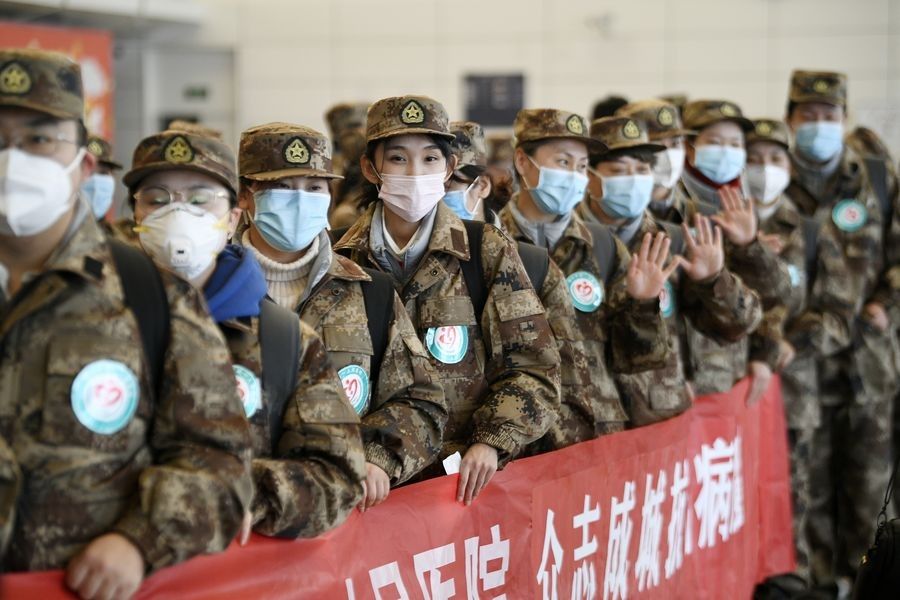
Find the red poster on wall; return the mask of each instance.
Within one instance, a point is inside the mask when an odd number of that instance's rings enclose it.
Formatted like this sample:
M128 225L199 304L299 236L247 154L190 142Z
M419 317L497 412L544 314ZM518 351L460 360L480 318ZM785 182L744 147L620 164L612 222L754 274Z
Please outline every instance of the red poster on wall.
M35 48L56 51L69 55L81 65L85 96L85 123L89 131L113 142L114 126L114 114L113 95L114 87L112 57L112 36L110 32L101 30L65 27L53 27L0 21L0 47L12 47Z

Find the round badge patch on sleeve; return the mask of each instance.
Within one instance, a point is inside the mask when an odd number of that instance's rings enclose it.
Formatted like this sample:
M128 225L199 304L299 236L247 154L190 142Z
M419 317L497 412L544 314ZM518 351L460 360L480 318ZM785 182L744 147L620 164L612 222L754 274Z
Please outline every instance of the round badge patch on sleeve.
M671 317L675 312L675 307L674 292L671 283L667 280L666 280L659 296L659 305L661 314L665 318Z
M568 289L575 308L582 312L590 313L596 311L602 303L604 295L604 289L602 285L593 274L583 271L578 271L568 276L566 280Z
M138 378L130 368L121 362L105 359L93 362L85 366L75 378L72 384L70 398L73 412L80 423L94 433L104 435L112 435L124 429L132 419L137 409L140 393Z
M832 212L832 219L836 226L841 230L850 233L857 231L863 227L867 221L867 210L863 204L856 200L852 199L846 199L839 202L834 208Z
M460 362L466 354L468 349L468 329L464 326L443 326L445 327L430 328L426 331L425 344L432 356L443 363L448 364L455 364Z
M368 375L364 369L357 365L347 365L338 371L338 375L341 381L346 396L354 409L358 415L362 415L366 408L369 402L370 392L370 385Z
M259 378L249 369L241 365L233 365L237 388L239 396L248 419L254 415L261 407L261 384Z
M787 270L790 278L791 286L794 287L798 287L801 283L803 278L800 269L796 266L792 264L787 266Z

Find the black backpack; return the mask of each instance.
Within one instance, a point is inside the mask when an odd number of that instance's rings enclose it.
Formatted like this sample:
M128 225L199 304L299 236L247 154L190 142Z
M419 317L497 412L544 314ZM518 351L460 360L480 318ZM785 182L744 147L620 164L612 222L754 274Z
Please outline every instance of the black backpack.
M874 542L863 557L855 582L853 596L854 600L895 600L900 592L900 519L896 518L888 520L886 514L891 501L898 468L899 461L894 466L885 495L883 506L878 516L878 523Z

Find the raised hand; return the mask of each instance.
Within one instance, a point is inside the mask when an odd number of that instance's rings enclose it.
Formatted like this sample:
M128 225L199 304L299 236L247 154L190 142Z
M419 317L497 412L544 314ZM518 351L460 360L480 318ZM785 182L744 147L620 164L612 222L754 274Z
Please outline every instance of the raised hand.
M694 281L702 281L716 277L724 266L724 254L722 234L722 230L718 227L713 228L710 219L697 213L694 218L696 237L692 235L686 224L681 224L685 241L686 258L682 260L682 267L689 278Z
M785 247L785 242L782 236L775 234L767 234L760 231L757 236L759 241L776 255L780 255L783 251Z
M752 202L742 197L741 193L737 189L730 187L724 187L719 190L722 211L710 218L721 227L727 238L736 246L745 246L750 243L756 238L758 227L757 217L753 208Z
M658 297L667 279L680 264L681 258L675 257L667 267L663 266L668 258L671 241L663 232L658 232L655 237L649 233L645 234L638 254L632 256L628 269L626 281L627 291L630 296L638 300L647 300Z

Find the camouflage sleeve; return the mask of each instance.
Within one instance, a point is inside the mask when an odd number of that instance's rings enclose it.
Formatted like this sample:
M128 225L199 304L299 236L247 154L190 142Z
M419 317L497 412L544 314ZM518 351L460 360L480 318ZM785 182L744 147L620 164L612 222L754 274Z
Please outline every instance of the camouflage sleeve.
M845 231L839 230L846 257L850 267L858 269L864 274L863 287L861 293L864 303L872 300L879 282L882 270L885 264L885 255L883 245L883 220L878 198L867 184L860 191L857 198L865 206L867 214L865 223L861 228L851 231ZM829 225L835 224L833 215Z
M697 330L706 336L721 343L734 343L758 328L763 316L762 305L758 295L743 283L741 279L724 267L718 275L708 280L696 282L683 274L681 279L679 304L685 316Z
M21 473L15 456L4 439L0 437L0 563L4 559L6 550L12 533L15 521L15 512L21 486Z
M757 239L745 246L739 247L729 243L726 249L726 263L730 271L740 277L744 283L758 294L765 310L784 302L784 298L790 295L791 281L786 264L774 253Z
M252 507L254 530L265 535L284 537L314 537L340 524L362 497L362 482L365 477L365 462L358 417L344 395L340 380L331 365L322 341L314 329L300 322L302 350L298 367L298 377L292 400L285 408L282 436L277 444L276 457L253 459L252 470L256 491Z
M556 341L560 359L561 400L556 420L536 447L537 451L549 451L595 438L595 414L601 413L595 406L601 399L593 380L582 335L578 329L574 309L565 284L565 274L551 259L539 298L545 308L547 318Z
M856 253L846 245L843 232L827 222L819 231L815 278L806 309L787 325L786 337L800 356L813 355L820 357L831 356L848 347L852 341L853 323L862 306L863 290L866 284L866 265L858 258L852 258Z
M390 478L392 486L402 483L429 465L437 458L442 446L443 432L449 416L443 390L436 372L430 362L423 345L416 335L413 324L396 292L394 298L394 320L390 328L388 344L380 370L377 394L371 409L362 419L362 432L365 443L366 460L384 470Z
M630 255L625 245L616 237L617 269L611 280L609 297L610 311L607 322L610 337L611 357L611 371L618 373L635 373L663 368L666 364L668 349L668 330L661 312L658 299L638 301L627 294L627 272L630 261Z
M248 426L234 381L229 352L219 329L209 316L203 299L194 288L183 282L166 277L167 291L170 307L170 335L151 430L150 443L153 453L153 464L142 471L134 501L113 529L131 540L141 551L150 570L155 570L206 552L216 552L225 549L237 533L252 496L250 469L251 440Z
M897 188L897 180L893 179L894 183L892 212L890 224L884 230L884 240L883 244L885 265L874 294L872 300L884 304L894 326L900 325L900 192Z
M784 338L784 325L787 315L787 309L785 305L777 305L765 311L758 327L750 336L749 343L749 353L748 360L753 361L764 362L774 371L777 365L780 349L780 343Z
M530 443L544 435L556 418L560 401L559 356L556 343L542 305L529 280L514 243L492 225L485 225L481 256L489 290L481 325L487 352L485 374L491 388L481 405L473 414L474 430L470 443L483 443L498 449L501 465L515 457Z

